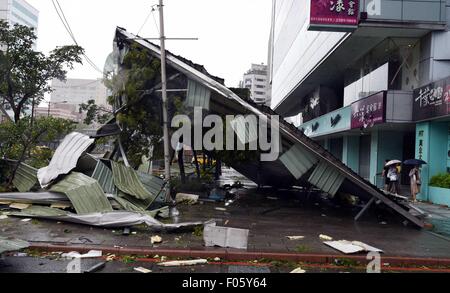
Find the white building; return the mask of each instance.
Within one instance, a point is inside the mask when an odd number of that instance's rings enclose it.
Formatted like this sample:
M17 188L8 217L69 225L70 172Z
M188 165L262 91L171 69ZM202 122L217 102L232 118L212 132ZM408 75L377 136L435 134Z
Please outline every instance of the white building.
M107 89L104 85L102 79L68 79L65 81L60 81L56 79L52 81L52 87L53 91L51 94L51 102L56 104L57 103L62 103L66 104L79 106L80 104L85 103L90 100L95 100L97 105L105 107L108 107L107 98Z
M39 16L39 11L24 0L0 0L0 20L5 20L11 25L18 24L27 26L35 29L36 34L37 33ZM5 117L2 117L2 113L0 111L0 122L4 120ZM12 115L12 111L8 110L7 111L10 116ZM35 43L34 49L36 49L36 45ZM1 104L4 101L0 101Z
M255 103L260 104L266 104L268 99L268 86L267 82L268 78L268 69L267 65L262 64L260 65L256 64L252 64L251 69L244 75L243 80L240 85L241 88L246 88L250 90L251 94L251 98Z
M38 27L39 11L24 0L0 0L0 19L6 20L12 25L19 24L34 28L37 32Z

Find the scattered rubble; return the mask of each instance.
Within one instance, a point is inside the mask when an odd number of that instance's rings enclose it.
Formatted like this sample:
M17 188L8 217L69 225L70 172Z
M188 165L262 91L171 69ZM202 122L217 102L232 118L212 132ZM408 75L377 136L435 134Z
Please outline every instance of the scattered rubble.
M203 232L203 236L206 247L212 247L217 246L225 248L247 249L248 244L248 240L249 230L215 226L216 225L206 225Z
M324 244L329 246L345 254L352 254L362 252L375 252L382 253L383 251L379 249L358 241L353 241L342 240L338 241L334 241L324 242Z
M305 239L305 236L286 236L287 239L288 237L288 239L293 241L297 240L301 240Z
M162 239L160 236L152 236L151 239L151 244L154 245L152 244L157 244L162 243L163 240Z
M159 266L168 267L188 266L190 266L206 264L209 262L205 259L199 259L197 260L190 260L178 261L174 261L158 263Z
M152 273L152 271L148 269L141 267L136 267L138 268L134 268L134 272L135 271L146 274L151 273Z
M81 254L77 252L73 252L62 254L61 257L69 259L75 259L73 258L80 259L93 258L97 258L102 257L102 251L94 250L92 250L85 254Z
M289 273L298 273L303 274L307 272L301 268L298 268L294 270Z
M332 237L325 235L321 234L320 236L319 234L319 238L323 241L332 241L333 239Z
M188 194L182 193L178 193L175 200L177 204L185 204L192 205L197 204L199 199L199 195Z

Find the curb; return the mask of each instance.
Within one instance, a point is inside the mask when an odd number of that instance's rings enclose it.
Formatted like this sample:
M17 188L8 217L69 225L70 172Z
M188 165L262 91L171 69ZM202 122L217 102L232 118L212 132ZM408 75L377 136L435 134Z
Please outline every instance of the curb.
M227 249L196 250L186 249L159 249L139 247L121 247L91 246L87 245L79 246L55 245L50 243L41 243L37 244L33 244L28 248L45 252L69 252L76 251L80 253L86 253L92 250L101 250L103 254L126 255L141 255L139 256L156 255L179 258L214 258L218 257L222 260L229 261L248 261L266 259L266 260L300 262L320 264L333 264L337 260L349 260L363 264L367 264L373 259L367 260L366 256L360 255L356 256L344 255L305 254L291 253L239 251ZM420 266L443 267L450 267L450 259L438 258L422 258L406 257L382 256L381 261L383 265L392 266Z

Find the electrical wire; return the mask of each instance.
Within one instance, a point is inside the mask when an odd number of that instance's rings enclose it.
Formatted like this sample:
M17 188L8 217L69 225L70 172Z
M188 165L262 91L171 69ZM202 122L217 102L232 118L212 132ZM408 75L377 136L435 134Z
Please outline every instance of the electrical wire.
M58 0L56 0L52 0L52 3L58 16L69 35L75 44L75 45L79 46L79 45L71 28L69 23L66 18L63 10ZM97 67L93 61L84 53L83 54L83 55L89 65L95 70L103 74L103 71ZM56 1L56 5L55 2L55 1Z
M150 7L152 8L150 12L147 16L143 24L136 35L139 35L142 30L147 23L151 15L153 17L154 23L156 28L159 34L159 29L154 13L156 9L154 8L159 6L155 4Z

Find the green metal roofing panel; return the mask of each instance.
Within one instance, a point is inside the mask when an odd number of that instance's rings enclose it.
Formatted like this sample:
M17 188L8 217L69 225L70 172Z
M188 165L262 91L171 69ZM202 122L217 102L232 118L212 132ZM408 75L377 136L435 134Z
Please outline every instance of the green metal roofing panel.
M168 192L167 187L165 184L164 180L156 176L146 174L141 172L137 172L140 180L147 190L151 192L156 198L154 201L160 203L164 203L166 200L166 193Z
M26 192L30 191L33 186L35 186L38 181L37 174L38 170L30 166L23 163L21 163L18 168L13 181L14 186L21 192Z
M21 211L21 213L34 216L64 216L68 214L69 213L60 209L53 208L41 206L37 206L33 205L26 209ZM17 216L17 213L13 214Z
M305 150L305 148L297 144L296 144L287 152L280 157L280 160L296 179L299 179L311 169L314 165L318 163L319 159L315 155L310 152Z
M105 193L109 194L116 195L118 191L115 185L114 184L113 173L103 162L99 161L98 161L97 165L92 175L92 178L96 179L99 183Z
M114 181L115 186L121 191L138 199L143 200L154 200L156 196L146 189L146 188L140 180L137 172L134 170L118 163L111 161Z
M241 143L244 144L244 145L258 140L258 127L256 118L253 122L255 123L249 123L253 121L251 121L247 122L246 118L243 116L238 116L232 121L231 121L230 125L236 134Z
M332 166L328 163L324 161L321 161L314 171L310 177L308 181L313 185L319 188L323 191L331 195L331 196L335 196L337 192L341 186L345 178L336 168Z
M211 92L208 88L194 81L189 79L188 82L188 89L186 102L186 106L194 108L199 107L206 110L209 110L210 106L210 102Z
M108 199L97 180L80 173L73 172L53 186L50 191L63 193L67 195L78 214L87 214L99 212L111 212L113 209Z
M123 194L119 195L121 196L115 196L114 199L123 209L127 211L138 212L144 212L146 208L142 207L143 206L136 205L125 198Z
M0 254L4 253L5 252L9 252L18 251L29 247L30 245L31 244L26 241L21 240L17 239L13 239L0 236Z

